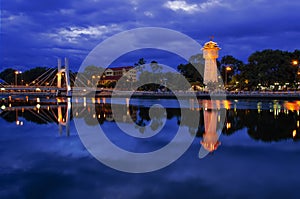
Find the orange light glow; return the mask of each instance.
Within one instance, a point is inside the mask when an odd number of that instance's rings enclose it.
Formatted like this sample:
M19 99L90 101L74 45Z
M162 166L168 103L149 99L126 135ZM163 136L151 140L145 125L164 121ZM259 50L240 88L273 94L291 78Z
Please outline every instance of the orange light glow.
M298 102L288 102L284 103L284 106L287 110L292 111L296 111L294 110L298 111L300 108Z
M293 130L293 138L295 138L297 134L297 131L295 130Z
M231 106L229 105L231 105L229 100L224 100L223 103L225 109L228 110L229 110Z
M298 65L298 60L293 60L292 63L294 66Z
M231 127L231 123L227 123L226 126L227 129L230 129Z
M232 69L232 68L228 66L227 68L226 66L226 69L227 71L231 71Z

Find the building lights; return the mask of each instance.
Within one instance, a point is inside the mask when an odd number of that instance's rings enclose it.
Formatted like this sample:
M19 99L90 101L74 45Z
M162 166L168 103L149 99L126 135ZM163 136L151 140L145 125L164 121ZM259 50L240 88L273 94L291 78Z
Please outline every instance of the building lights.
M231 128L231 123L227 122L229 123L226 123L226 126L227 130Z

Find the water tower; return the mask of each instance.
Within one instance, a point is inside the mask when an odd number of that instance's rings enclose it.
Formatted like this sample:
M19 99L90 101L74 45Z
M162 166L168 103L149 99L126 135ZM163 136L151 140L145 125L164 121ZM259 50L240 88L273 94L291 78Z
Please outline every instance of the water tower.
M216 60L218 57L218 51L221 49L216 42L213 42L212 40L206 43L205 44L202 49L203 53L203 58L205 59L204 78L204 83L206 86L208 82L218 82L217 64Z

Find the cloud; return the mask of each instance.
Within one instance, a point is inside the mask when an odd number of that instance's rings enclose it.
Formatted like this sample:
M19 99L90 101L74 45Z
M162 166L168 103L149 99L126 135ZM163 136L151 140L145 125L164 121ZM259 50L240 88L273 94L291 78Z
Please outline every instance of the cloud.
M198 3L199 11L200 11L204 12L211 8L220 6L221 7L226 7L226 4L223 3L219 0L207 0L209 1L199 4Z
M164 7L168 8L174 11L183 11L189 13L201 12L205 12L209 10L211 8L218 6L224 6L226 5L219 0L209 0L205 2L197 4L195 3L188 3L185 1L181 0L177 0L175 1L167 1L164 5Z
M199 8L197 4L189 4L185 1L177 0L179 1L169 1L164 4L165 7L170 9L174 11L178 11L180 10L190 13L192 13L199 10Z
M153 13L149 11L145 11L144 14L145 16L150 17L154 17L154 14Z
M49 36L60 40L65 39L72 43L76 43L81 39L85 37L94 38L101 38L106 35L110 33L116 32L122 30L122 28L115 24L111 24L113 25L103 25L93 26L83 27L73 26L66 28L61 28L57 30L58 34L49 34Z

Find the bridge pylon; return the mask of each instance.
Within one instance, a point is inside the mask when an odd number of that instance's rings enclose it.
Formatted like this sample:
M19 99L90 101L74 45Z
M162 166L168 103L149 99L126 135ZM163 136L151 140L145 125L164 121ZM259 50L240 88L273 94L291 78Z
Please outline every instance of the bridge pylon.
M71 96L71 86L70 82L69 65L69 61L66 57L65 59L65 63L64 68L62 68L61 61L60 57L59 59L58 57L58 64L57 81L57 86L58 88L62 88L62 78L66 79L65 80L67 93L66 92L66 96ZM66 75L63 75L64 74Z

